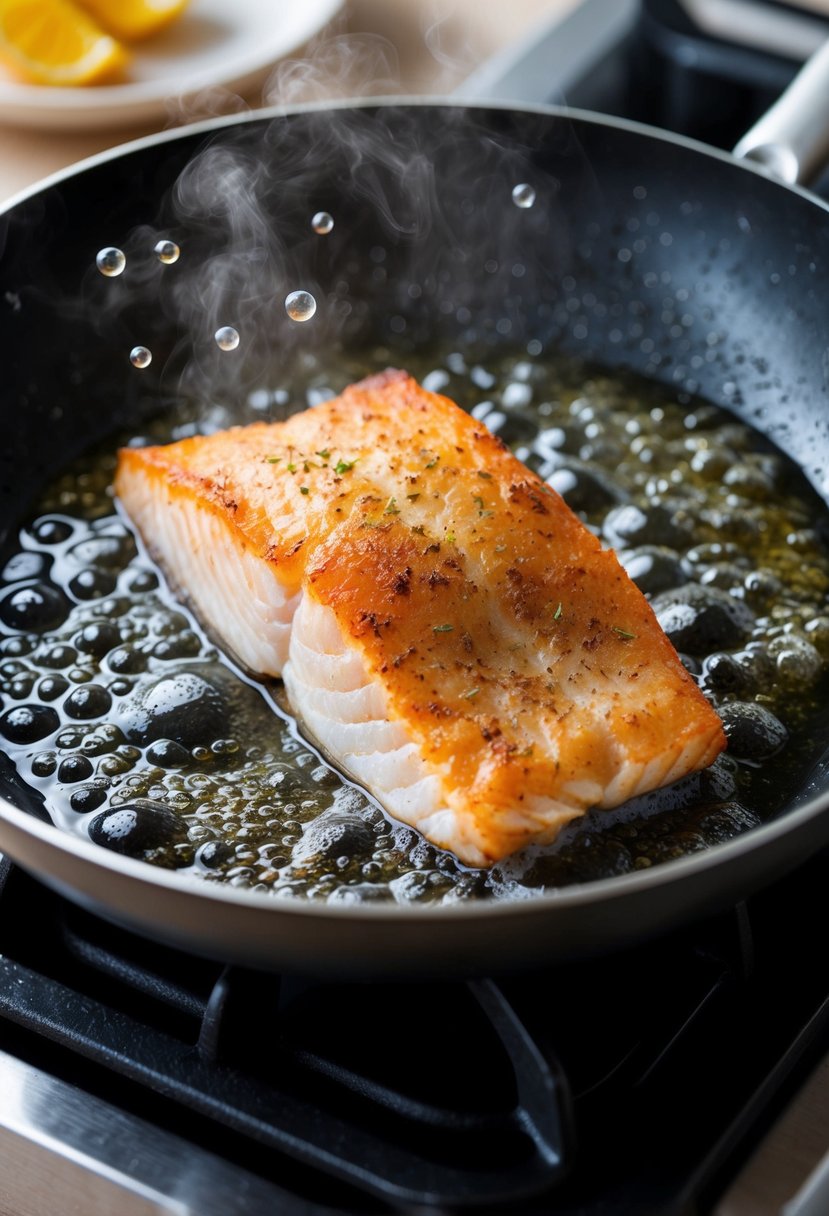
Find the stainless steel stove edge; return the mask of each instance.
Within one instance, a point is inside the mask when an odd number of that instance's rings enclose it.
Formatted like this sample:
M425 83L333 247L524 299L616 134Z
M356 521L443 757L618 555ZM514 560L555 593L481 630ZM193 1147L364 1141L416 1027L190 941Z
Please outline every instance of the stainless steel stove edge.
M285 1210L287 1195L277 1187L182 1139L7 1054L0 1051L0 1216L77 1216L212 1216L260 1216ZM322 1216L326 1210L290 1195L290 1211L305 1216Z
M458 100L505 102L570 103L573 85L591 75L608 55L631 31L638 15L640 0L583 0L563 17L556 13L530 32L525 38L509 45L475 69L454 92Z

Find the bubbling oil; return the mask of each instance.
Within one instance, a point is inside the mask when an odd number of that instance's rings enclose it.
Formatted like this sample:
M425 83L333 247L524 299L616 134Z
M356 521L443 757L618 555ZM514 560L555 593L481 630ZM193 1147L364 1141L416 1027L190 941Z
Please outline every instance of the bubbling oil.
M142 345L136 345L130 352L130 361L132 365L138 369L146 369L152 363L152 353L148 348Z
M117 277L122 274L126 266L126 257L122 250L116 247L104 247L96 255L96 267L102 275L109 278Z
M323 211L318 211L312 218L311 224L314 232L320 235L328 235L333 231L334 225L334 220L330 213Z
M234 328L230 326L222 326L214 333L214 339L220 350L227 352L237 349L240 343L240 336L238 331Z
M511 193L512 200L515 205L522 209L529 209L534 205L536 198L536 190L528 183L519 183L513 189Z
M20 774L59 826L108 848L201 878L290 898L332 901L452 902L472 898L512 898L639 869L710 847L750 829L786 806L821 748L829 650L829 557L826 511L794 465L749 428L707 402L679 400L663 387L545 358L535 346L531 357L504 356L478 363L456 352L408 360L409 370L429 387L452 397L495 432L616 550L677 646L687 667L725 721L731 747L709 769L611 812L592 812L567 827L553 846L526 849L487 871L470 869L387 815L301 737L277 682L255 683L229 664L173 594L112 502L115 442L81 460L52 484L6 556L0 577L0 735ZM303 383L260 385L248 407L210 420L224 426L305 408L393 360L380 349L308 371ZM164 442L198 428L199 410L187 405L128 442Z
M154 247L154 252L157 258L162 264L167 265L175 264L179 260L181 253L180 247L174 241L167 239L160 239Z
M285 309L291 320L301 323L307 322L315 315L317 306L316 300L310 292L303 290L296 290L289 293L285 300Z

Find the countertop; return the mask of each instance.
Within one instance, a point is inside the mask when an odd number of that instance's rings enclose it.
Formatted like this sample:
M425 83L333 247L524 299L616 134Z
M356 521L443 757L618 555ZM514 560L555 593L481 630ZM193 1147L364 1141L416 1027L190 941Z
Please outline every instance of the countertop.
M527 35L535 24L572 8L579 0L512 0L506 5L495 0L349 0L338 17L314 42L291 55L292 65L303 64L323 70L306 72L276 68L263 84L241 97L233 92L214 91L186 107L184 114L171 98L168 118L161 123L106 130L63 131L31 130L5 125L0 110L0 201L53 172L103 150L162 129L222 113L286 101L299 102L327 96L337 97L396 92L403 94L448 93L481 62L514 39Z

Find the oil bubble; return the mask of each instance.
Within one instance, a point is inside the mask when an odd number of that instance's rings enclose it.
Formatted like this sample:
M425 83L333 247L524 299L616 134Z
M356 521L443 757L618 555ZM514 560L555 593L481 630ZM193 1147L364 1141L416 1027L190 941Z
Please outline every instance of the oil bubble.
M105 247L99 251L96 257L96 265L101 274L107 277L118 277L126 267L126 257L122 250L115 247Z
M237 330L230 326L223 326L216 331L214 337L217 345L223 351L231 351L235 349L239 346L240 336Z
M533 187L527 183L520 183L513 188L512 193L512 199L515 205L521 208L526 209L532 207L536 198L536 193Z
M290 292L285 300L285 308L289 317L296 322L304 322L310 320L315 314L317 305L314 297L309 292L301 290Z
M330 214L324 211L319 211L312 217L312 227L315 233L322 235L327 235L333 230L334 224L334 219Z
M130 361L135 368L143 369L149 366L152 360L152 354L148 348L139 345L134 347L130 353Z
M177 262L180 256L180 248L174 241L163 239L158 241L154 248L154 251L159 261L166 265L173 264Z

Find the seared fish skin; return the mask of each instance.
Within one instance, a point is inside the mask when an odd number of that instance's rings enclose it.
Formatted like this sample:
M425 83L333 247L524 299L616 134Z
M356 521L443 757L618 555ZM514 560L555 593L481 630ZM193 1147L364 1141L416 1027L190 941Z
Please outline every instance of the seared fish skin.
M523 466L486 428L444 397L424 391L404 372L389 371L348 388L341 396L280 423L254 425L160 446L120 452L115 490L151 550L215 634L251 671L284 679L290 702L310 735L390 812L471 865L489 864L530 842L552 842L562 826L591 807L609 808L710 764L726 743L720 721L684 668L646 601L615 558L542 480Z

